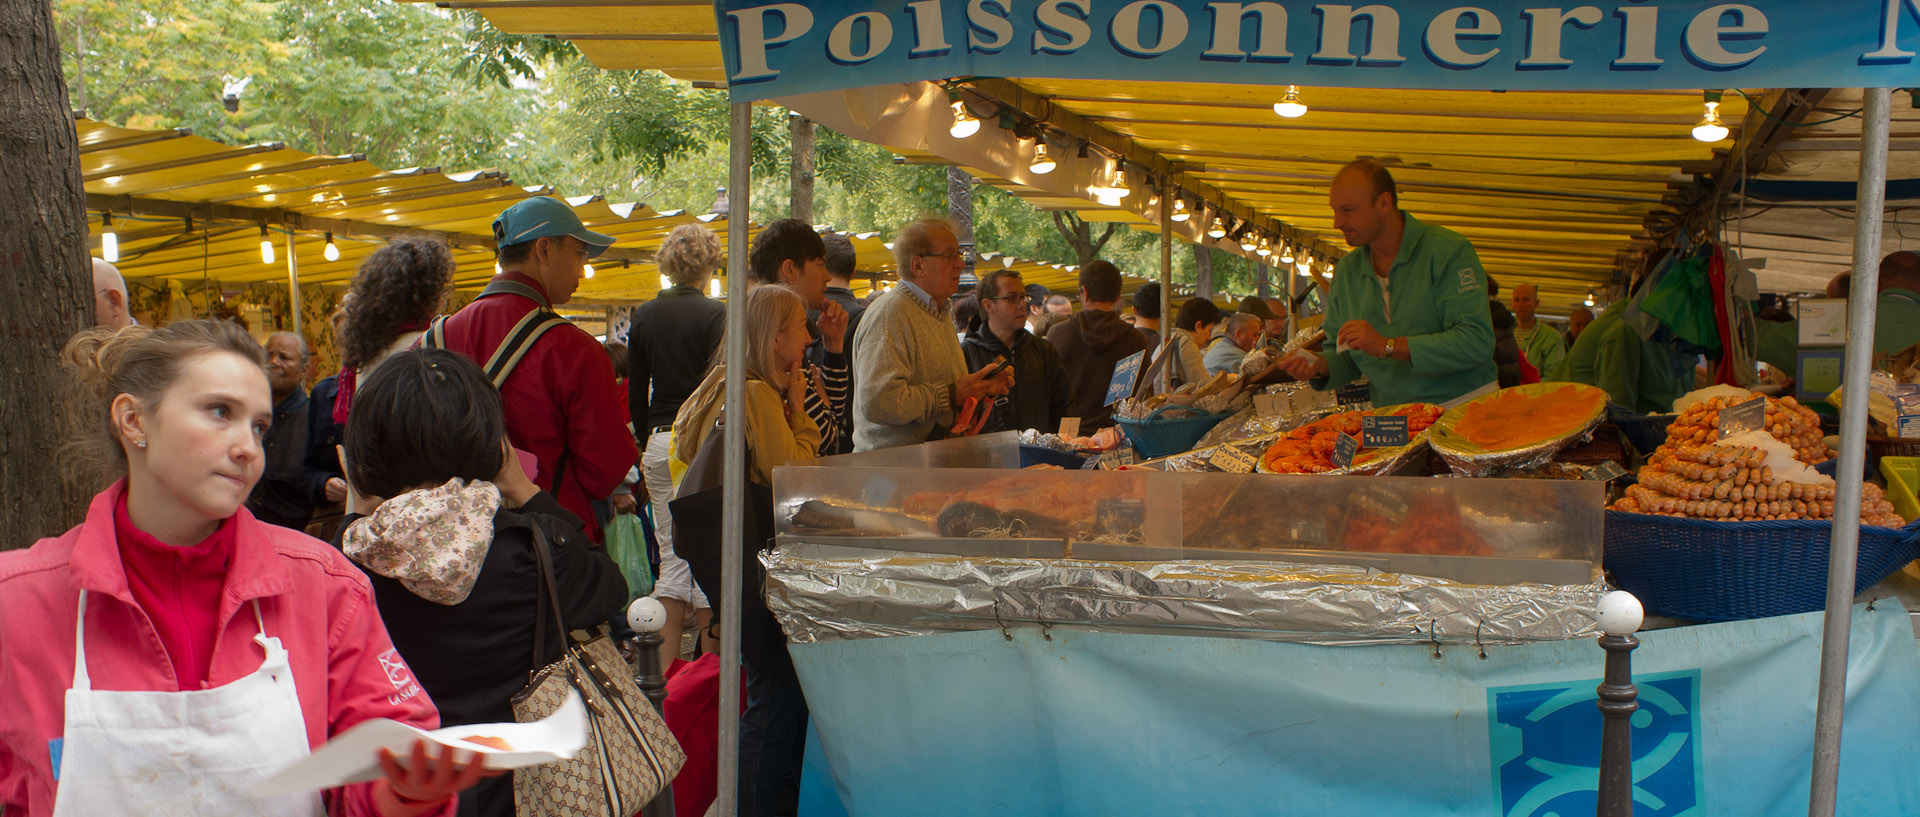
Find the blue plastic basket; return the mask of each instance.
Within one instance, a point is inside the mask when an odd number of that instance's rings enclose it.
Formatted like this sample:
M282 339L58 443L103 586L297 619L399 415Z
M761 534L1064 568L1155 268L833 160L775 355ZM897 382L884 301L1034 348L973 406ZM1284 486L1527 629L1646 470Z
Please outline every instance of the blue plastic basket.
M1229 413L1203 414L1183 417L1163 418L1162 413L1172 410L1193 411L1189 406L1167 405L1157 409L1146 418L1135 420L1116 417L1117 422L1141 459L1153 459L1181 453L1189 450L1215 426L1229 417Z
M1083 455L1073 452L1066 452L1046 447L1021 443L1019 447L1019 455L1020 466L1024 468L1039 464L1053 465L1072 470L1078 470L1086 459Z
M1617 584L1637 597L1648 612L1696 622L1720 622L1808 612L1824 609L1831 524L1825 521L1776 521L1724 522L1607 511L1604 532L1604 565ZM1920 556L1920 522L1901 528L1861 527L1854 592L1869 588Z

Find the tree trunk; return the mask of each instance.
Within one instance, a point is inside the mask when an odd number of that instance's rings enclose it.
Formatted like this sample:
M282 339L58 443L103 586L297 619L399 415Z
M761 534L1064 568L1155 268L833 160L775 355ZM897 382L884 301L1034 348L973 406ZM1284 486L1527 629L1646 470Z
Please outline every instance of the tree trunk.
M1082 268L1097 258L1100 251L1113 235L1118 226L1117 222L1109 222L1101 236L1096 240L1092 238L1091 225L1074 213L1055 210L1050 212L1057 230L1065 239L1076 254L1077 264Z
M965 256L965 267L962 274L963 282L976 274L974 268L975 249L973 208L971 194L972 176L958 166L948 166L947 171L947 197L949 222L953 225L959 248Z
M791 189L789 215L810 224L815 223L814 212L814 198L816 163L815 148L816 123L805 116L790 116L791 142Z
M1262 259L1253 264L1256 271L1256 295L1263 300L1272 297L1271 293L1270 274L1272 267Z
M0 384L0 518L0 549L25 547L38 538L60 534L80 518L90 495L84 487L67 487L51 464L61 463L60 447L81 423L70 411L66 377L59 364L60 351L69 337L92 322L92 292L84 195L79 169L77 139L60 62L60 44L47 0L0 0L0 111L0 155L15 158L0 186ZM85 416L98 422L105 419L97 410Z
M1197 296L1211 300L1213 296L1213 267L1210 249L1203 245L1196 243L1191 245L1196 259L1196 282Z

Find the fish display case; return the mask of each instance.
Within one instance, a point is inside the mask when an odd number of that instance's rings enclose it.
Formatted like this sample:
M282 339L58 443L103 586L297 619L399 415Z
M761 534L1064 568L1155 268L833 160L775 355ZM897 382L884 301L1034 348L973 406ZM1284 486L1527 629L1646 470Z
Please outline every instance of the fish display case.
M1182 560L1279 562L1342 565L1484 585L1586 585L1600 580L1604 486L1594 481L1469 479L1106 470L1021 470L1003 466L1018 461L1017 436L1009 433L823 459L775 470L777 543L962 556L1137 562Z

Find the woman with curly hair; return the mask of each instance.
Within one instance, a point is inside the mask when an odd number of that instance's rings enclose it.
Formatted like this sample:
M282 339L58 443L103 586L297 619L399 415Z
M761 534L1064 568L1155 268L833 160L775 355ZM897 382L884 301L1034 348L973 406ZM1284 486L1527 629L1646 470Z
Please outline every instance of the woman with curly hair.
M356 382L370 375L390 355L413 347L443 307L456 266L451 250L442 240L425 236L400 236L364 259L351 285L345 319L340 334L342 369L338 379L338 394L333 407L334 423L346 423Z

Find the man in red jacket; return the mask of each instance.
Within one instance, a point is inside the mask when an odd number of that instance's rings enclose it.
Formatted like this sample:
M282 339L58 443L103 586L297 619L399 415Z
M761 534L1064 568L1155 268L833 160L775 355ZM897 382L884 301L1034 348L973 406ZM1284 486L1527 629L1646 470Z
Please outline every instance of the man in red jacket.
M583 521L597 542L600 532L592 502L607 499L637 460L638 450L621 407L611 363L601 344L575 324L563 323L538 336L500 387L509 437L514 446L537 457L536 483ZM615 242L613 237L588 230L567 203L541 195L524 200L505 210L493 223L500 270L475 301L445 321L445 346L485 365L510 332L528 313L567 303L583 276L585 264Z

